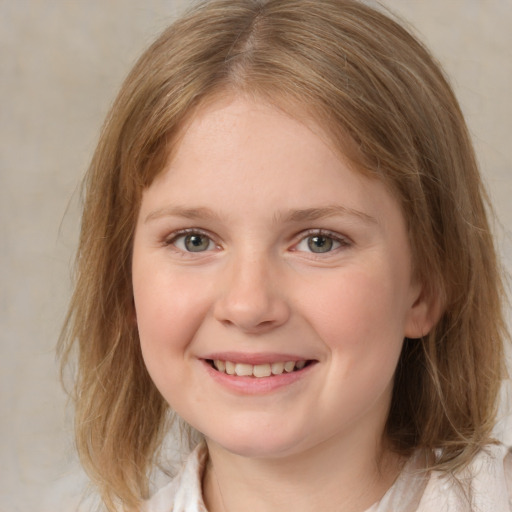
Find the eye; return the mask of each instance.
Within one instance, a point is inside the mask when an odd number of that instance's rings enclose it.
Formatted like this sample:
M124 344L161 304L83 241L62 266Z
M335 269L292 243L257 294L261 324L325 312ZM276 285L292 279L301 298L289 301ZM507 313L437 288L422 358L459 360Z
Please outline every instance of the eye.
M192 232L178 235L169 241L168 243L173 245L180 250L186 252L203 252L211 250L215 248L215 244L210 237L202 233L196 232Z
M334 234L317 232L305 237L295 246L295 250L319 254L327 253L335 250L342 246L348 246L349 242L340 236L335 236Z

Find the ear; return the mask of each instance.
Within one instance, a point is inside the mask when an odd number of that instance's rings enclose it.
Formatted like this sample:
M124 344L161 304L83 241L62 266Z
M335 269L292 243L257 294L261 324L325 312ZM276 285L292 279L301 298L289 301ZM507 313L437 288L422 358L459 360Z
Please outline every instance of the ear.
M427 335L440 319L443 309L443 303L440 293L431 290L427 291L424 286L417 284L413 289L411 295L411 304L406 316L404 337L414 339L422 338Z

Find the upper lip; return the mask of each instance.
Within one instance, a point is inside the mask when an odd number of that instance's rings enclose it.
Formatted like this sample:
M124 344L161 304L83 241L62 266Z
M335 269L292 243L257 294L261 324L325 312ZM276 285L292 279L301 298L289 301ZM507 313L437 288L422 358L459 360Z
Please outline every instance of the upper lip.
M254 365L276 363L274 362L303 361L308 361L313 360L312 358L297 354L275 353L253 353L255 354L238 352L217 352L206 355L201 359L208 360L214 360L229 361L235 363L241 363Z

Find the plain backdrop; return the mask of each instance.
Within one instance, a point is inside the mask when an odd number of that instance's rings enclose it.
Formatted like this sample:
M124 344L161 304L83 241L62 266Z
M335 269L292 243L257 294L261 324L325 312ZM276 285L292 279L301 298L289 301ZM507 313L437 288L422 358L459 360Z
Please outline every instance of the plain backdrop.
M53 512L76 510L85 480L77 464L73 449L71 413L58 380L55 346L70 292L70 278L79 225L79 184L95 146L101 124L121 82L139 54L188 2L184 0L0 0L0 304L0 512L34 511ZM506 267L512 270L512 88L512 0L383 0L384 4L408 20L442 63L453 84L466 115L499 221L496 239ZM505 419L498 427L502 438L512 441Z

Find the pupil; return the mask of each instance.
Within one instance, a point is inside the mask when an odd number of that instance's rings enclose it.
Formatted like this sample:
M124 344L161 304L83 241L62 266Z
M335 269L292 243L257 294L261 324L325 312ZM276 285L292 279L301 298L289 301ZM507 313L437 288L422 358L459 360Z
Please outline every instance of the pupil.
M327 252L331 250L333 245L333 241L331 238L322 236L314 236L309 238L308 242L308 246L311 251L317 253L322 253Z
M208 238L201 235L194 234L192 235L188 235L185 239L185 245L188 251L193 252L199 252L207 249L209 244Z

